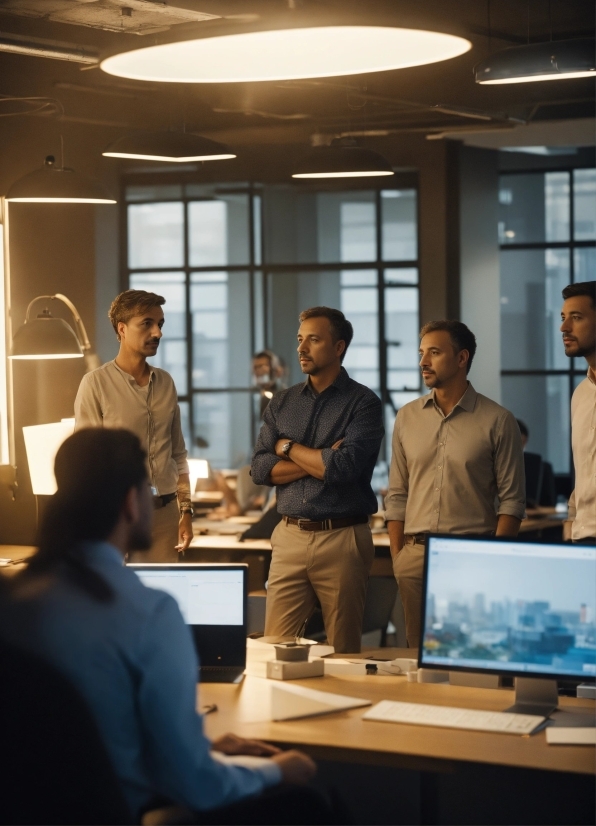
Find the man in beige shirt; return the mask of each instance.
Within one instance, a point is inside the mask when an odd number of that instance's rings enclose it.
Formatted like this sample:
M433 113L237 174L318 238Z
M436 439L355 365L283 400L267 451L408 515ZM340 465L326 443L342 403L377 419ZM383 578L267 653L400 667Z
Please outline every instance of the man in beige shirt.
M115 298L108 314L121 347L116 359L85 375L81 382L75 402L75 429L102 427L126 428L138 436L147 455L147 469L154 496L153 544L151 550L142 554L142 561L157 562L177 562L179 553L187 549L192 538L192 508L190 496L190 478L176 389L172 377L164 370L150 366L146 359L156 355L162 335L164 297L141 290L127 290ZM128 557L134 561L135 553Z
M576 388L572 398L571 407L572 446L575 474L575 488L570 497L568 520L564 526L565 539L588 544L596 544L596 280L569 285L562 292L564 301L561 314L562 321L561 328L565 353L569 357L584 357L588 365L587 377Z
M431 393L406 405L399 410L394 427L389 485L385 508L394 571L404 607L408 645L416 649L420 642L422 583L426 534L430 532L516 536L525 511L525 485L523 455L520 433L515 419L509 411L474 390L467 377L476 349L475 336L465 325L456 321L429 322L421 331L420 364L423 380Z

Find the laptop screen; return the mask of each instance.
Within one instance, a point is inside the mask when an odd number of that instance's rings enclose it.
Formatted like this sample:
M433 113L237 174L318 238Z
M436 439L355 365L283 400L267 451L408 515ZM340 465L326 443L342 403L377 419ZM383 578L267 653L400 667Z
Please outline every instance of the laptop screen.
M202 666L226 665L241 666L245 665L246 636L247 584L247 564L151 564L130 564L145 586L165 591L174 597L187 624L191 628L199 657Z
M423 667L492 672L549 678L594 678L596 672L596 547L578 544L539 543L458 536L431 536L427 540L424 624L420 663Z

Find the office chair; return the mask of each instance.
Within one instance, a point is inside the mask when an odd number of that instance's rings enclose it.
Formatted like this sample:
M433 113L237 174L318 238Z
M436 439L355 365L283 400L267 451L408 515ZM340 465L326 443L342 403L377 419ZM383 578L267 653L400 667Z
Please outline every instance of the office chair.
M45 662L6 643L0 641L0 737L2 744L0 755L0 824L129 824L134 822L91 714L83 700L67 679Z

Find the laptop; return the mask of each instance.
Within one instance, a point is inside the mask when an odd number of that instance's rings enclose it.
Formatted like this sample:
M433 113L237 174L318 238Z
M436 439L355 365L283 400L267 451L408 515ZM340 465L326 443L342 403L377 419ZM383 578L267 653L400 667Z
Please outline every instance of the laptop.
M128 565L139 577L145 586L165 591L175 598L185 620L192 632L199 661L198 682L236 683L241 681L246 665L247 611L247 590L248 564L205 564L179 563L171 564L151 563L141 564L136 563Z

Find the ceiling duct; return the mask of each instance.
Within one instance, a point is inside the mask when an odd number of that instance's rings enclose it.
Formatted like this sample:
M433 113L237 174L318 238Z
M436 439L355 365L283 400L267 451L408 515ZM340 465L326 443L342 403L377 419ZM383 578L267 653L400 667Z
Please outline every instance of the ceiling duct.
M5 33L0 33L0 52L54 59L92 65L98 64L99 60L97 52L84 46L80 46L32 37Z

